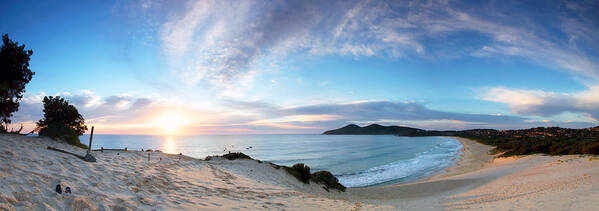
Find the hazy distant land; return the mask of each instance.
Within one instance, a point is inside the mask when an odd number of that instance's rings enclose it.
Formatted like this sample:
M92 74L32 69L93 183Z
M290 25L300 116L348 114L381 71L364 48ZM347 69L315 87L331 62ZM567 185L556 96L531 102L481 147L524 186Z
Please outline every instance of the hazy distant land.
M358 126L354 124L351 124L338 129L326 131L322 134L331 135L381 135L385 134L389 135L410 136L455 136L467 138L478 141L483 144L494 146L497 153L503 153L502 156L517 155L525 155L539 153L554 155L583 154L590 154L599 155L599 126L595 127L579 129L575 129L555 127L540 127L528 129L514 130L476 129L457 131L442 131L426 130L415 128L395 126L382 126L377 124L373 124L363 127Z

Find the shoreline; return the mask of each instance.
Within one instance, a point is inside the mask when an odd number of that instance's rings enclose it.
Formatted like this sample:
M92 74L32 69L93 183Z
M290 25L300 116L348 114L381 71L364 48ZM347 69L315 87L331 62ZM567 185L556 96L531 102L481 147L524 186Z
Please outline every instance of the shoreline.
M579 210L592 210L599 207L599 201L584 205L577 205L577 203L599 197L599 157L580 155L556 156L534 155L503 158L496 158L488 153L493 147L481 144L475 141L459 137L451 137L457 139L464 145L462 158L454 166L447 169L445 173L438 174L427 179L400 184L378 187L348 188L348 194L344 196L339 194L331 197L379 206L390 206L397 210L479 210L487 208L494 210L528 210L533 208L551 210L572 210L572 207L579 207ZM593 193L590 195L574 195L574 189L579 193ZM561 207L550 206L551 203L561 205Z
M445 137L452 138L458 140L462 145L462 154L459 159L454 165L447 168L442 172L438 174L433 175L429 177L424 181L432 180L463 174L481 169L488 165L492 163L495 157L489 153L494 147L492 146L481 144L473 140L461 137L453 136L443 136Z
M349 189L358 188L381 187L408 184L419 183L438 179L467 173L481 169L492 163L495 156L487 153L495 147L482 144L470 139L454 136L440 136L454 139L458 141L462 144L461 154L456 162L452 165L428 175L412 180L405 182L395 183L382 185L378 184L360 187L346 187Z
M79 154L85 154L85 150L46 138L0 134L0 210L136 210L140 209L177 210L334 210L566 210L596 210L599 204L599 156L572 155L560 156L531 155L518 157L494 158L487 153L491 147L466 139L462 139L464 153L460 161L444 173L422 181L376 187L348 188L346 192L326 191L321 183L303 184L284 170L253 160L237 160L215 159L206 161L184 156L153 152L149 161L147 152L92 152L98 161L94 163L85 162L71 155L47 150L47 145ZM72 188L73 194L58 194L53 190L57 183Z

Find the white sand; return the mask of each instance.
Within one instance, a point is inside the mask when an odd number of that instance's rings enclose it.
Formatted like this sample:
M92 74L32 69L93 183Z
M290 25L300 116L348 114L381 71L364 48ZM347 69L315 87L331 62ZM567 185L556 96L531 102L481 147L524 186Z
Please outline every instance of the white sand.
M320 185L314 184L307 185L299 182L282 170L275 169L268 164L247 160L230 161L221 159L204 161L183 156L153 153L149 162L145 152L94 152L98 163L87 163L71 155L47 150L48 145L84 155L85 150L44 138L0 135L0 210L218 210L255 210L259 209L280 210L445 210L599 210L599 158L584 156L570 156L552 157L535 155L521 158L493 159L485 153L490 148L468 140L460 140L466 145L463 160L444 174L412 183L380 187L350 188L344 193L324 191ZM73 188L73 193L69 195L54 193L54 187L59 184Z
M8 135L0 135L0 210L153 210L232 210L236 209L251 210L261 209L312 210L324 209L331 210L350 210L357 207L372 208L367 205L360 205L342 200L336 200L304 192L328 193L316 184L307 185L299 182L281 169L277 170L268 164L249 160L230 161L221 159L203 161L184 156L179 161L179 156L153 152L151 156L151 161L147 162L147 152L94 152L98 162L94 163L85 162L74 156L46 149L47 145L84 155L85 150L45 138ZM72 187L72 195L58 194L54 191L56 184Z

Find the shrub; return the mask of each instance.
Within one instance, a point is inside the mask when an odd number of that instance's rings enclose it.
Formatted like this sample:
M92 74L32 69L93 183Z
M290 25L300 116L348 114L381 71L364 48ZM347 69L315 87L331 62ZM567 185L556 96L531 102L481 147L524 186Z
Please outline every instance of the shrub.
M77 146L85 149L88 147L85 145L80 143L78 136L79 138L79 136L75 130L65 125L61 124L51 124L39 130L39 135L62 140L68 143L69 144Z
M245 153L237 152L233 152L235 153L229 153L222 156L223 157L229 160L244 159L253 159L247 155L243 154Z
M87 130L87 126L85 126L83 117L79 113L77 109L66 100L60 97L45 96L43 100L44 108L43 107L44 117L37 122L37 129L39 136L46 136L54 138L60 138L71 144L78 146L84 146L79 141L78 136L82 135Z
M338 179L331 173L327 171L320 171L313 173L311 176L311 180L317 183L325 185L324 188L327 192L331 188L336 189L343 192L345 191L346 187L339 183Z
M590 154L599 155L599 142L591 145L588 145L581 150L583 154Z
M310 176L311 178L310 172L310 168L306 165L302 163L297 163L299 164L296 164L291 167L285 167L285 170L300 181L304 183L309 184Z
M60 96L54 97L50 96L46 96L43 100L44 108L43 107L44 115L43 119L42 119L37 122L37 127L41 129L51 124L61 124L73 129L77 135L82 135L87 130L87 126L85 126L83 117L79 113L77 109L66 100Z
M222 157L229 160L246 159L254 160L249 156L244 154L244 153L239 152L235 152L233 153L228 153L221 156L209 156L205 157L204 161L208 161L214 158L215 157Z

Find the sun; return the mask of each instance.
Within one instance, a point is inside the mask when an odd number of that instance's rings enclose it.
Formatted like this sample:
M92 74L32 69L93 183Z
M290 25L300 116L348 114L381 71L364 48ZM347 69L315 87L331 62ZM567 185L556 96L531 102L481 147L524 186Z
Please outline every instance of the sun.
M172 135L173 134L179 134L184 132L183 127L187 124L187 120L184 116L183 114L175 112L170 112L159 115L155 125L163 129L163 133Z

